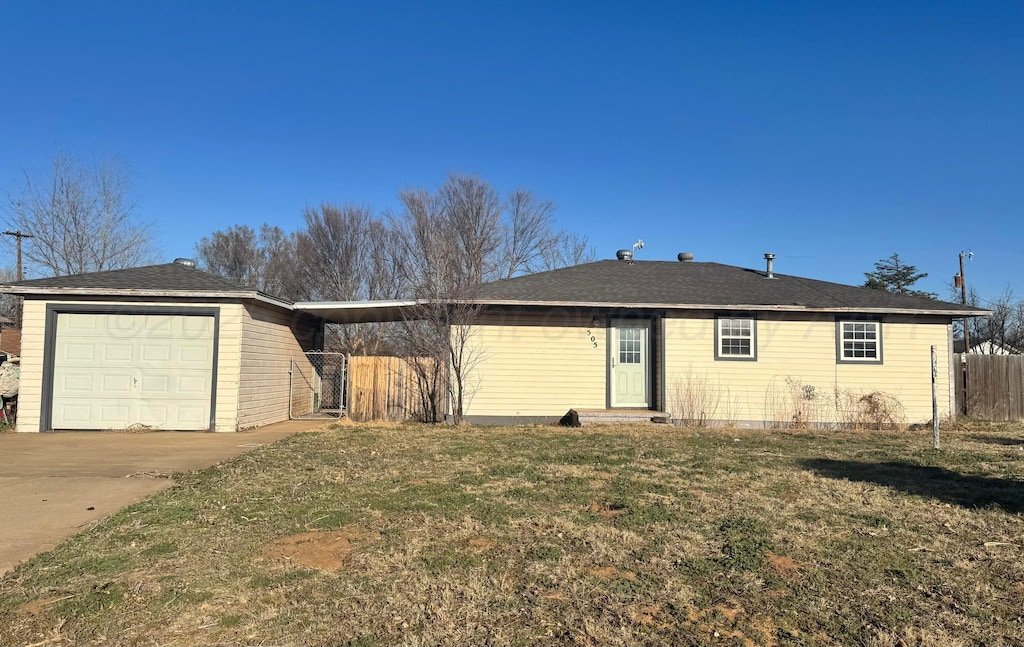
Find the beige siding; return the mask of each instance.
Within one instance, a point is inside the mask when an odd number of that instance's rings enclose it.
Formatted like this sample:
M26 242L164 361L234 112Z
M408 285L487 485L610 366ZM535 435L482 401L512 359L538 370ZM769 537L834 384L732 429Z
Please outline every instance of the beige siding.
M45 318L46 302L26 299L24 302L22 332L21 367L18 402L17 432L38 432L40 419Z
M472 369L468 375L466 414L472 416L561 416L571 408L604 408L606 404L606 329L592 327L592 317L556 313L541 315L509 313L488 315L473 327L469 342Z
M131 302L95 301L60 301L62 305L158 306L220 308L220 320L217 370L215 431L237 431L238 392L241 346L242 315L243 307L239 304L228 304L164 301ZM17 430L21 432L40 432L41 402L46 307L50 301L26 299L23 318L21 382L19 389L19 406Z
M941 416L951 415L948 402L949 384L948 320L884 317L882 327L883 364L842 364L836 362L836 326L834 317L760 314L757 321L757 361L715 361L714 317L711 313L666 319L666 377L669 409L678 414L679 410L703 408L712 419L745 423L826 422L850 422L864 405L860 398L878 391L899 401L906 424L931 420L930 346L936 346L939 367L938 388Z
M239 375L241 364L241 344L244 307L240 304L234 303L220 305L220 326L218 350L218 363L216 409L216 432L233 432L239 429L238 419L239 397Z
M238 426L242 429L288 420L289 414L289 378L292 358L297 358L308 370L308 364L302 354L306 351L313 350L319 328L314 319L255 305L242 308L242 329L240 338L241 367L238 394Z

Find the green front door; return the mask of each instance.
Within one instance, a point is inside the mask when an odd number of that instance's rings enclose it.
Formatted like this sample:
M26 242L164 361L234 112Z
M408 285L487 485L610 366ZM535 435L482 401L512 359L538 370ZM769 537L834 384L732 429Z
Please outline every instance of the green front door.
M648 383L649 341L649 326L647 321L624 320L614 322L611 331L610 356L609 360L610 370L611 406L626 408L648 408L650 404Z

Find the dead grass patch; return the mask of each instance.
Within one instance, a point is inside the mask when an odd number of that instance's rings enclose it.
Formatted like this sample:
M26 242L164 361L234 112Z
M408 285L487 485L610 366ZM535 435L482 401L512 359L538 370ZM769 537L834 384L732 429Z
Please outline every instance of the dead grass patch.
M344 425L329 432L301 434L201 472L174 475L173 487L86 530L54 551L38 556L0 580L0 634L16 645L192 644L484 645L908 645L943 647L961 644L1022 644L1024 513L1024 429L945 431L942 452L930 450L930 433L719 430L613 426L567 431L545 427L500 428Z

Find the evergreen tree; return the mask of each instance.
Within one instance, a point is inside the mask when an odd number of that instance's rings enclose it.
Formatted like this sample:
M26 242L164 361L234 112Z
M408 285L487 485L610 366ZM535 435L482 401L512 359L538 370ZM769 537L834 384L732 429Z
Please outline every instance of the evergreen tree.
M937 299L936 293L910 289L917 281L927 276L927 273L918 272L917 267L903 263L897 253L893 253L890 257L874 263L875 271L865 273L866 280L863 287L882 290L892 293Z

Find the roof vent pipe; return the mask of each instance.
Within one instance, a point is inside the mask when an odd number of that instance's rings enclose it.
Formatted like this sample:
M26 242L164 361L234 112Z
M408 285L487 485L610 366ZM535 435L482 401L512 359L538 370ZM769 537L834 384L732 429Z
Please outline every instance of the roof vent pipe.
M764 257L767 263L767 278L771 279L775 278L773 274L773 261L775 257L775 253L764 253Z
M195 268L196 264L195 260L187 258L179 257L174 260L173 263L179 265L190 268Z
M677 257L679 262L687 263L688 262L692 262L694 258L694 254L690 252L680 252Z
M619 249L616 254L616 258L621 261L625 261L632 262L633 258L633 251L629 249Z

